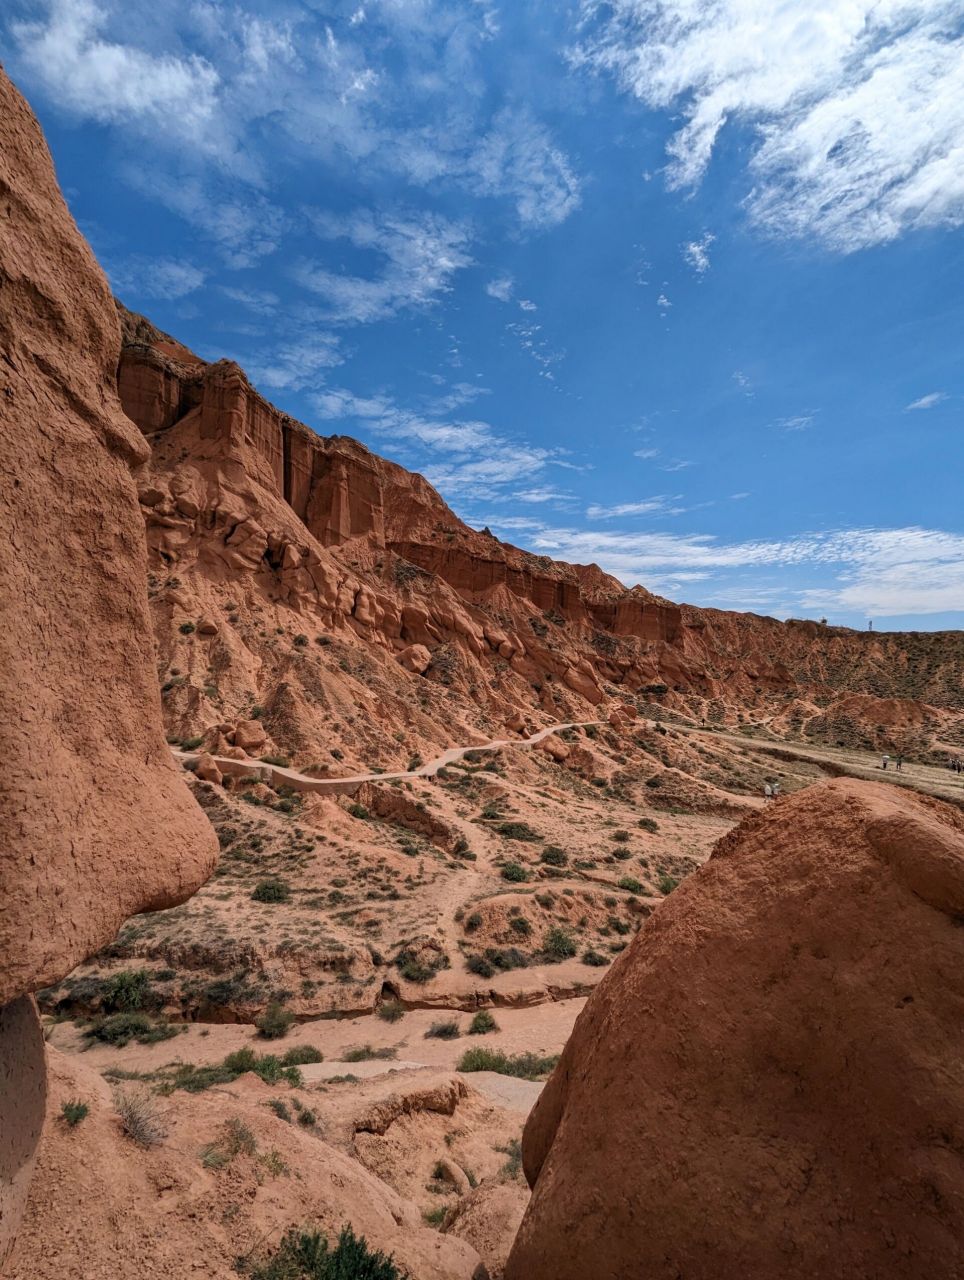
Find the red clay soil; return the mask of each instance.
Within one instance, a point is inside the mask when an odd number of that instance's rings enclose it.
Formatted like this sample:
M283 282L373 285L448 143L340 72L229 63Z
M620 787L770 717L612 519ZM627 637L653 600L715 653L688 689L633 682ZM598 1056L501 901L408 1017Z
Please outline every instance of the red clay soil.
M723 838L709 861L651 918L594 993L526 1126L522 1153L533 1197L506 1269L506 1280L623 1280L627 1277L696 1280L837 1277L947 1280L964 1275L964 929L964 815L936 801L853 780L835 780L779 802Z

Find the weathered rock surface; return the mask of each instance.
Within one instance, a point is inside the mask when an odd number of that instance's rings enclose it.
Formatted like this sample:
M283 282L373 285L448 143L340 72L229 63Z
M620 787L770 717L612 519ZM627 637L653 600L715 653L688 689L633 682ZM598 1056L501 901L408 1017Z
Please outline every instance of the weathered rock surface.
M0 1108L0 1260L14 1235L36 1135L36 1104L44 1089L36 1016L19 997L59 978L113 936L125 917L144 909L173 905L190 895L212 870L217 848L214 835L174 767L163 734L145 586L146 548L131 468L148 456L143 438L121 411L115 381L121 341L116 311L104 277L63 202L40 127L8 78L0 71L0 426L4 445L0 515L0 717L4 780L0 795L0 1010Z
M0 402L4 442L0 657L4 771L0 818L4 846L0 874L0 1003L55 980L112 937L122 920L140 910L172 905L192 893L212 869L217 847L213 834L175 769L163 736L145 587L146 563L143 528L130 468L148 455L143 438L122 413L114 385L121 336L107 282L63 203L39 126L9 80L0 76L0 182L4 195L4 227L0 247L0 346L3 350Z
M879 785L839 780L803 792L744 823L720 842L710 860L651 918L593 995L526 1126L522 1153L533 1197L506 1269L507 1280L648 1279L871 1277L949 1280L964 1273L964 930L964 816L956 809Z
M167 1138L147 1151L124 1135L107 1083L78 1059L49 1050L51 1118L45 1130L12 1280L168 1280L195 1275L217 1280L237 1278L237 1257L268 1253L290 1227L311 1226L334 1239L346 1221L374 1247L393 1254L400 1268L416 1280L485 1280L478 1254L470 1244L426 1227L415 1204L326 1139L329 1127L338 1128L322 1111L327 1097L300 1091L303 1100L322 1112L316 1131L279 1119L266 1104L282 1092L290 1105L294 1092L265 1085L250 1072L226 1087L193 1095L180 1091L154 1104ZM55 1119L63 1102L78 1098L87 1102L91 1113L74 1129ZM201 1151L212 1147L226 1151L223 1165L201 1162ZM231 1125L244 1127L245 1150L230 1145Z

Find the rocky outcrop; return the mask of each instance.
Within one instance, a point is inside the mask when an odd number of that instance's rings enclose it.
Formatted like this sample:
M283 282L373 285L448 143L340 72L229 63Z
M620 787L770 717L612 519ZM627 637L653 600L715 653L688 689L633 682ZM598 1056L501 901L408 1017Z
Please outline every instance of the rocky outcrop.
M597 567L566 564L512 546L459 520L428 482L344 436L322 437L269 404L230 361L207 364L142 318L120 308L125 338L119 374L121 403L152 445L153 455L138 485L154 571L202 577L207 584L249 583L261 601L276 603L390 653L413 675L437 676L502 716L537 693L540 708L565 719L598 704L615 688L634 710L635 698L721 724L767 718L777 732L892 750L919 751L964 710L964 641L959 633L918 636L882 635L673 604L637 586L629 590ZM224 621L205 594L198 638L223 636ZM179 729L200 727L181 700ZM163 649L170 619L155 619Z
M964 1078L959 1047L964 1008L964 815L937 802L874 784L838 780L807 790L748 820L721 841L710 860L653 915L594 993L526 1126L522 1154L533 1197L506 1269L507 1280L622 1280L626 1275L707 1280L736 1275L759 1280L844 1276L950 1280L964 1272Z
M137 911L177 904L194 891L213 868L217 841L176 770L164 740L145 587L146 552L131 470L148 456L143 438L121 411L115 381L121 334L107 282L64 205L40 127L10 82L0 71L0 182L3 228L0 244L0 423L4 442L0 542L0 671L0 705L4 782L0 797L0 1007L17 1000L3 1015L0 1187L0 1258L14 1231L35 1128L35 1096L44 1086L35 1019L18 998L58 979L113 936L124 919Z

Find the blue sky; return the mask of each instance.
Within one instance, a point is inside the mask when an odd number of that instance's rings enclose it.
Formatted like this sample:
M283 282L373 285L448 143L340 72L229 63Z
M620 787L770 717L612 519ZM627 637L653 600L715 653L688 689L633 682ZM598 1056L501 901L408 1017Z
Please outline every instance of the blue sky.
M8 0L0 25L2 58L42 119L70 206L124 300L209 358L236 357L268 398L325 434L347 433L428 476L460 515L538 553L601 565L624 580L694 603L865 626L925 629L964 625L964 287L964 0L618 0L605 6L573 0L367 0L218 4L203 0Z

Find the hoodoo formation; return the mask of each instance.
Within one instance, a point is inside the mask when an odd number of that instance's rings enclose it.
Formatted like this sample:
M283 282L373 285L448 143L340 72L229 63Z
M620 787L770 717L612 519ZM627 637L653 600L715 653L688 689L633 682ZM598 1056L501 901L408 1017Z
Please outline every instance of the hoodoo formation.
M0 1273L14 1280L160 1280L182 1277L318 1280L329 1246L347 1275L392 1280L668 1280L951 1279L964 1274L964 791L947 763L964 745L964 633L876 633L677 604L588 566L538 556L463 523L428 481L343 435L324 437L272 406L231 360L208 362L117 300L65 206L37 120L0 72L0 419L3 425L0 863ZM884 775L882 752L914 766Z

